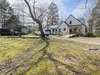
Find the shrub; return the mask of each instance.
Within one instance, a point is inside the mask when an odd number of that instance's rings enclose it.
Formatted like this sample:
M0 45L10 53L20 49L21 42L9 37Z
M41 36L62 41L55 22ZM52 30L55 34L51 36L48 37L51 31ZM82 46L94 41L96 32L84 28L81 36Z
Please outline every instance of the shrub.
M84 36L87 37L97 37L92 33L88 33Z

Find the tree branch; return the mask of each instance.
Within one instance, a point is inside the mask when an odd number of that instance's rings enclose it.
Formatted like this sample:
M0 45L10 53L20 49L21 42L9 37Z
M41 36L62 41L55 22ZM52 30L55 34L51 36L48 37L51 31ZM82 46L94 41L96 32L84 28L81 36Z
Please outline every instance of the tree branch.
M45 35L43 30L41 21L38 19L34 17L36 16L33 15L31 7L28 1L26 0L24 0L27 6L28 6L29 12L33 21L34 21L39 25L39 29L41 33L40 37L43 38L45 38Z
M33 9L34 17L37 18L36 14L35 3L36 3L35 0L34 0L33 5Z

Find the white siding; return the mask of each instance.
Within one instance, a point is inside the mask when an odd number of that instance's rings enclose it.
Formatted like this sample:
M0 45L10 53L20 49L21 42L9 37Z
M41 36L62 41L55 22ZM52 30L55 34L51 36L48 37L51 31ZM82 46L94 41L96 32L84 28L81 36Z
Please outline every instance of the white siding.
M69 30L68 26L64 23L58 27L58 30L62 35L69 34ZM61 32L59 30L60 28ZM65 29L65 30L64 31L64 29Z
M86 34L86 30L84 25L82 25L82 34L86 35L84 34Z

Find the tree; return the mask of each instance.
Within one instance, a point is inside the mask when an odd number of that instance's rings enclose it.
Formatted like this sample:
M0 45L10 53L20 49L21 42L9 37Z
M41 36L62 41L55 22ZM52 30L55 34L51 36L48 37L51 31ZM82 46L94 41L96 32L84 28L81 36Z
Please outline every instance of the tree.
M2 28L5 28L6 26L6 22L11 16L13 12L13 11L8 2L6 1L8 0L1 0L0 3L0 19L2 26Z
M20 23L19 18L17 15L12 15L6 22L7 27L6 25L6 27L11 30L11 29L16 30L17 30L17 26L18 27Z
M89 19L88 21L89 27L89 33L93 33L93 19Z
M58 25L59 24L59 20L58 9L57 5L53 2L52 1L48 9L48 25Z
M93 25L92 26L92 30L95 36L96 34L97 36L100 35L100 10L99 12L100 8L100 0L98 0L95 8L93 9L92 14Z
M42 18L44 14L44 12L40 13L40 15L37 15L36 10L36 5L35 7L36 1L34 0L33 5L33 7L31 7L31 5L28 0L24 0L27 6L31 17L34 23L35 22L38 24L40 32L41 32L41 36L40 34L41 38L45 38L45 35L43 31L43 28L42 25L43 27L42 22ZM32 12L32 10L33 10L33 11Z

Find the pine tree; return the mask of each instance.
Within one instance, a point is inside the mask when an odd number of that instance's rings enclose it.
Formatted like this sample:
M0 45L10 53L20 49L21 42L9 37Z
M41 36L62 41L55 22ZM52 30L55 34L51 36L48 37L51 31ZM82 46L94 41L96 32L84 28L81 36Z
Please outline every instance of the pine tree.
M51 25L58 25L59 24L59 20L58 9L57 5L53 2L52 2L49 7L48 10L48 23L46 24Z
M2 28L5 28L6 26L6 22L11 16L13 12L12 7L11 9L9 2L8 4L7 0L1 0L0 3L0 23L2 26Z
M12 15L6 22L6 27L11 30L12 29L13 30L17 30L15 29L19 30L17 29L18 27L19 25L20 27L19 23L20 25L19 17L16 15Z
M100 10L99 12L100 8L100 1L98 0L96 6L93 10L92 12L93 24L93 30L95 35L100 35Z

